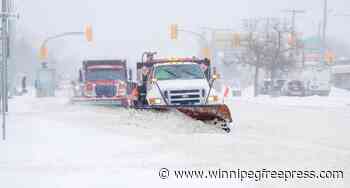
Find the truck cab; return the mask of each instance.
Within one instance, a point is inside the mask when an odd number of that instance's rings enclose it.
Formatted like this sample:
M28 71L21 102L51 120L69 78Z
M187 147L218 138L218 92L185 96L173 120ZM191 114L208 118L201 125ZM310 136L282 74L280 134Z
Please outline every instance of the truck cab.
M112 103L120 105L127 106L128 104L128 80L126 62L125 60L88 60L83 62L83 68L79 72L79 91L75 91L76 98L85 101Z
M146 87L145 100L148 105L177 105L181 106L194 105L199 105L216 104L219 102L219 98L211 84L210 67L209 60L196 60L191 58L175 59L156 60L152 62L145 63L143 69L147 69L147 64L152 64L148 71L143 70L143 76L147 75L143 83Z

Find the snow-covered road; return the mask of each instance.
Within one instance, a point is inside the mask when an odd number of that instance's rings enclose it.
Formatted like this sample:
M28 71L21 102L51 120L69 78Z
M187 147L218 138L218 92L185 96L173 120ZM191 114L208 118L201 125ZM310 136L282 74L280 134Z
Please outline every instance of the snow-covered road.
M149 112L138 112L131 110L84 106L75 106L68 104L65 97L40 99L29 96L23 96L11 99L8 127L8 140L0 142L0 188L11 187L19 188L58 187L134 187L139 186L152 187L212 187L213 185L223 187L328 187L349 187L350 153L350 108L344 100L335 97L323 98L251 98L239 98L228 101L236 125L232 133L227 134L222 131L174 112L165 114ZM258 182L251 180L244 181L223 179L209 180L180 180L173 177L165 180L159 178L158 171L162 168L175 169L263 169L283 169L345 170L344 180L310 180L296 179L287 181L273 180Z

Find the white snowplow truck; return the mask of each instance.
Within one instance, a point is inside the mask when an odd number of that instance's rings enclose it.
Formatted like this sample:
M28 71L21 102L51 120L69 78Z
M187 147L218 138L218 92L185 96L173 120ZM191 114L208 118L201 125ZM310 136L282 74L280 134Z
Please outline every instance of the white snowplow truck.
M134 93L136 93L134 104L136 109L148 109L164 111L175 109L195 119L215 124L219 126L228 133L232 129L230 129L232 121L230 110L226 105L221 103L219 97L213 88L213 84L219 75L211 73L210 61L207 59L185 58L169 59L155 59L151 58L145 62L137 63L137 77L139 85Z

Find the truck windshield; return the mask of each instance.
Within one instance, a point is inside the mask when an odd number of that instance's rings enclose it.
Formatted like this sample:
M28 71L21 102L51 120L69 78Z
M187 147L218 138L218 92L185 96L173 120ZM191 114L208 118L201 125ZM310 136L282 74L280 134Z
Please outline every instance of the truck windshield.
M88 70L86 76L86 80L93 80L91 81L98 80L126 80L125 70L121 69L91 69L93 70Z
M204 79L204 74L199 65L195 64L176 64L172 65L163 65L156 67L155 72L155 78L158 80L165 80L184 79L182 80L191 79Z

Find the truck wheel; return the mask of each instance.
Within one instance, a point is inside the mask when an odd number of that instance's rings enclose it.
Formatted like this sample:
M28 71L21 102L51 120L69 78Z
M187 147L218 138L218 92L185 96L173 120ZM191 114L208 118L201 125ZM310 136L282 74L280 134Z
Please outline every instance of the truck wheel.
M223 120L218 120L220 119L216 118L212 121L213 124L218 126L223 130L228 133L231 132L231 128L227 125L229 124Z
M230 128L228 123L225 121L220 121L220 125L223 130L228 133L232 132L231 131L231 128Z
M225 128L221 128L227 133L230 133L231 131L232 130L228 127L223 127Z

